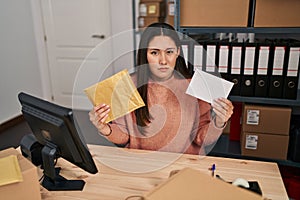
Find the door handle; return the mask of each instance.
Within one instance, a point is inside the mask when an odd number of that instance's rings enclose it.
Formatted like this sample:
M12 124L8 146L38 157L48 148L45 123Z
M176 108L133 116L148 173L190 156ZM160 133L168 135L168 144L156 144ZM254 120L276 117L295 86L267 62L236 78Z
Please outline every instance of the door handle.
M100 35L94 34L96 35L92 35L92 38L105 39L105 35Z

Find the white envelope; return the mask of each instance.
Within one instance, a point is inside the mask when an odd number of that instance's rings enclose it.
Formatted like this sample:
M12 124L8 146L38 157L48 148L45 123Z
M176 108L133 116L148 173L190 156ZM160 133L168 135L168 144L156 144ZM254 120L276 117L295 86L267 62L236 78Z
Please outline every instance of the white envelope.
M234 84L234 83L228 81L219 77L210 74L203 71L197 68L187 89L186 93L197 98L207 102L212 103L214 99L222 97L227 98Z

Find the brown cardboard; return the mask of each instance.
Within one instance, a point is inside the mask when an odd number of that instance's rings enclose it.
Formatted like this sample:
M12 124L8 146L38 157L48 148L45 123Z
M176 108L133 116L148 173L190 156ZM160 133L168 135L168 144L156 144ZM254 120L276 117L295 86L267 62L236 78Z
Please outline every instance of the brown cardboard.
M299 13L300 9L300 1L298 0L283 0L285 1L279 0L256 0L256 5L254 21L254 27L300 27L300 17Z
M290 122L291 114L291 108L287 107L276 106L258 105L244 104L242 119L243 117L242 126L242 132L252 132L263 133L283 135L289 135Z
M163 22L164 20L164 18L156 17L139 17L138 20L138 26L141 30L142 29L146 27L155 22Z
M163 2L144 2L139 4L139 16L150 17L164 17L166 12L165 11L165 7Z
M287 159L287 155L289 140L289 136L285 135L277 135L261 133L242 132L241 137L241 154L244 156L250 156L263 158L276 159L286 160Z
M195 27L199 26L206 27L246 27L248 23L249 4L249 0L215 0L180 0L180 26L188 26Z
M258 195L253 192L243 189L210 176L198 170L189 168L184 168L167 180L146 194L144 196L146 200L168 200L166 199L178 200L189 199L187 200L206 199L220 199L225 200L240 199L247 200L264 199Z
M0 187L0 193L1 199L14 200L40 200L41 198L40 189L40 185L38 181L38 175L37 168L29 161L20 154L16 149L10 148L5 150L0 151L0 158L2 158L11 155L16 155L18 159L19 164L22 174L23 178L23 182L14 183L6 185Z
M170 25L174 26L174 22L175 8L175 3L173 2L168 2L167 7L166 23L170 24Z

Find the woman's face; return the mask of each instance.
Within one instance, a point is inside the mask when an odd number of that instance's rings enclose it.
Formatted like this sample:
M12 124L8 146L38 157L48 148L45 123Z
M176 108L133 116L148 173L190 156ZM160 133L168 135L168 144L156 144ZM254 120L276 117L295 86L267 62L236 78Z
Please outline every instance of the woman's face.
M180 56L180 52L179 48L177 48L175 43L170 37L166 36L155 36L149 43L147 51L147 58L149 65L152 79L158 81L163 81L167 80L172 76L176 61L176 60L179 54Z

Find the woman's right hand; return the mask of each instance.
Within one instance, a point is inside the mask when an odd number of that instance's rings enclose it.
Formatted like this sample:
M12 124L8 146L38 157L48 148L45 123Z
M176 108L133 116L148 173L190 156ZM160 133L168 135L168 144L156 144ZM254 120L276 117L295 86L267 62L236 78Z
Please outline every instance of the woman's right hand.
M110 109L109 105L103 104L99 104L101 105L96 106L89 112L89 116L90 120L93 124L98 130L100 132L105 135L107 127L109 128L106 122L105 122L107 118L110 111Z

